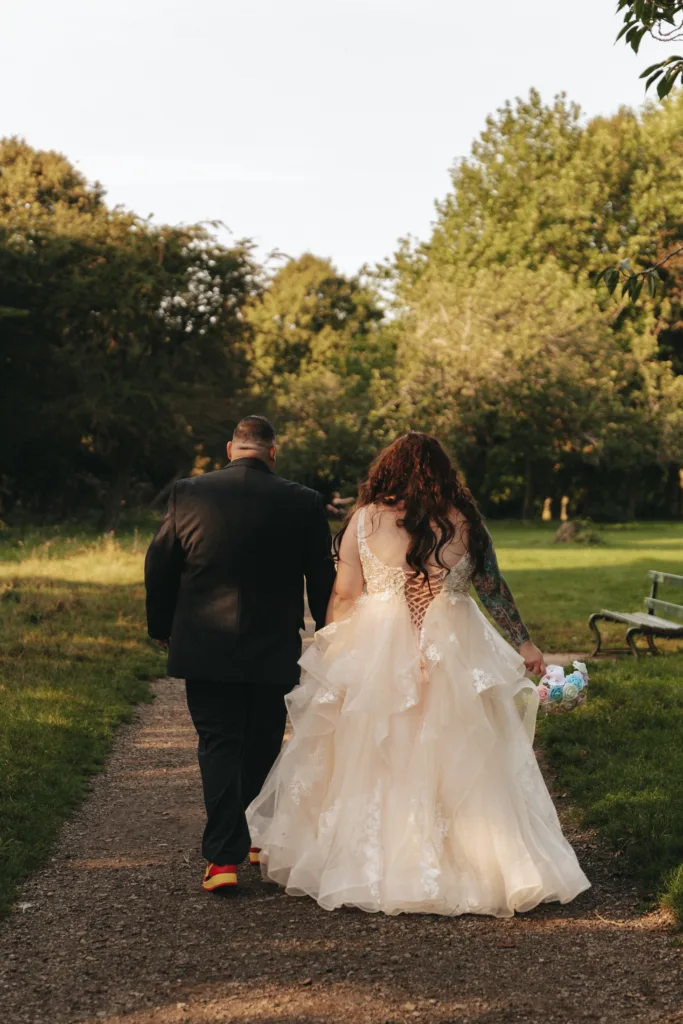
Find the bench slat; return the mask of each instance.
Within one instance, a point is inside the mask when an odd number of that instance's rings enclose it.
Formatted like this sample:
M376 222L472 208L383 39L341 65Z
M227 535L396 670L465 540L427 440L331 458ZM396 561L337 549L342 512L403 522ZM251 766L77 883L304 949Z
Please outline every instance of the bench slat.
M646 598L644 602L646 606L655 612L662 613L672 616L683 618L683 606L653 598Z
M657 599L659 585L673 585L683 587L683 576L650 570L647 575L651 585L651 593L643 602L650 611L627 613L604 608L592 615L589 620L589 626L595 635L596 643L593 655L597 655L602 649L602 638L596 624L601 619L627 625L626 639L632 654L637 657L640 653L633 639L639 634L648 638L648 650L653 654L658 653L653 641L654 636L676 638L683 637L683 622L673 621L655 613L661 613L683 619L683 605Z
M644 613L623 613L605 609L601 609L599 615L612 620L612 621L652 628L653 629L663 629L683 632L683 623L676 622L664 619L652 614Z
M683 576L665 573L658 571L648 571L648 579L652 582L674 585L683 587Z

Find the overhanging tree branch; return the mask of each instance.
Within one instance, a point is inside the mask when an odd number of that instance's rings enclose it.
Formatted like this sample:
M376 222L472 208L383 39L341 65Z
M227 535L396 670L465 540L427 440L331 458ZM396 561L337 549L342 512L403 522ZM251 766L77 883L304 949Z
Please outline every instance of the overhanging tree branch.
M618 0L617 12L624 11L623 24L616 41L622 38L637 54L643 38L647 35L659 41L669 43L683 38L683 0ZM683 83L683 55L671 55L663 60L655 63L644 70L640 77L647 78L646 91L657 81L657 94L661 100L670 93L679 78Z

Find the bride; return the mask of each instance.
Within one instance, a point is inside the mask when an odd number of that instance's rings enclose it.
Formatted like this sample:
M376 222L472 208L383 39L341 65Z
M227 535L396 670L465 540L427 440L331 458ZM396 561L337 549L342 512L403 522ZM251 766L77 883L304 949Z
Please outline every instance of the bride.
M302 658L302 683L286 698L294 733L247 813L253 843L261 849L262 874L294 895L310 895L326 910L348 905L369 911L510 916L545 901L567 902L590 885L563 833L532 749L538 699L524 671L544 672L543 655L531 641L498 566L493 546L476 505L437 439L411 431L380 452L360 490L358 506L335 540L340 565L325 625ZM469 593L471 583L509 643L488 623Z

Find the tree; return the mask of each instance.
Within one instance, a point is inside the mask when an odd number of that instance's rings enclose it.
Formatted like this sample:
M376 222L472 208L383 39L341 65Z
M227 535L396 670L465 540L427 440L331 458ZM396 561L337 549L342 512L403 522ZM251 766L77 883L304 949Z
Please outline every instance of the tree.
M526 518L533 516L542 497L561 494L571 478L577 497L584 467L619 468L622 475L657 457L658 428L651 395L636 359L621 349L611 329L608 315L597 308L591 288L578 285L550 259L538 271L525 268L480 270L466 288L459 282L435 281L411 315L397 357L397 377L403 405L399 413L402 424L438 432L450 444L476 493L494 505L514 507L518 502Z
M383 314L376 295L357 278L340 275L329 261L308 254L291 261L275 273L267 289L248 307L247 320L254 334L249 355L251 394L276 422L283 446L281 461L284 470L326 489L350 484L366 466L383 426L384 383L394 358L390 336L382 329Z
M623 11L623 25L617 37L617 41L622 38L637 54L643 38L647 35L657 40L670 43L683 38L683 0L618 0L617 11ZM651 259L643 269L632 267L630 258L623 259L605 268L598 276L598 280L604 282L611 294L621 285L622 295L627 295L633 302L639 298L644 284L652 297L656 294L660 277L659 270L674 257L683 252L683 245L664 255L654 264ZM646 93L656 81L658 95L661 101L672 91L678 77L683 83L683 56L671 55L645 68L640 77L646 79Z
M612 118L596 118L582 125L579 109L561 97L546 106L534 90L527 99L509 103L489 119L469 158L459 162L452 171L452 189L437 206L437 217L431 239L413 250L402 246L391 269L399 303L411 306L419 295L425 279L455 270L465 278L475 268L524 265L534 269L551 256L579 282L596 278L604 269L607 254L647 265L654 264L683 244L683 191L679 172L683 157L683 94L638 115L624 108ZM665 308L670 290L676 288L673 263L661 271L662 284L655 304L643 294L639 303L617 305L604 291L597 294L600 307L614 312L617 329L627 336L648 330L649 308Z
M241 309L258 284L248 244L225 249L202 227L156 227L126 211L106 208L100 186L90 189L62 156L37 152L15 139L0 146L0 270L0 306L24 313L3 320L3 378L5 431L15 447L4 458L6 499L64 513L91 491L102 504L104 526L113 527L134 474L145 476L156 461L191 460L195 442L216 415L224 425L235 417L229 403L244 382L246 335Z
M61 329L60 360L75 368L75 391L62 402L65 419L75 423L101 468L99 474L108 484L105 500L105 526L112 529L136 464L153 462L160 437L165 448L187 463L191 445L210 432L212 419L225 426L231 420L230 400L243 386L246 367L244 329L239 313L250 292L252 271L248 250L224 250L201 228L155 228L139 222L134 231L126 230L96 250L96 262L89 267L87 301L79 306L82 295L81 281L77 279Z
M531 446L533 469L544 488L573 478L576 493L589 490L594 510L607 509L609 495L618 493L626 471L638 471L651 493L649 508L663 508L665 481L676 477L682 460L676 425L665 429L664 423L680 421L673 396L678 388L670 355L677 350L681 317L680 288L676 259L662 270L662 287L655 299L643 294L637 302L616 301L588 284L604 267L605 253L617 251L624 260L633 250L651 262L683 240L683 195L679 178L683 152L683 97L677 96L639 116L628 110L583 124L579 110L561 97L546 106L534 91L527 100L505 105L487 124L470 157L453 168L451 192L439 203L432 238L414 249L404 243L387 272L395 287L397 324L405 335L399 347L399 375L404 393L415 395L410 379L419 380L425 391L424 415L409 402L402 422L429 423L428 407L438 409L448 400L438 429L451 429L452 439L466 438L461 455L480 494L491 494L497 502L520 501L526 490L526 511L531 511L537 484L519 463L524 444L514 417L508 422L495 405L513 411L526 393L537 393L524 417L545 440ZM478 329L494 350L501 345L497 331L522 339L492 304L487 316L483 285L496 289L489 302L496 304L510 279L524 296L529 339L546 318L549 298L564 310L572 288L594 319L583 360L579 333L573 333L574 357L590 385L576 393L569 362L557 364L568 376L545 389L529 388L530 372L524 346L519 347L506 376L493 366L479 344L475 352L486 373L472 385L472 397L458 391L460 361L450 373L443 367L447 345L436 367L419 339L425 323L434 323L441 307L453 321L473 316L463 304L465 295L478 317ZM584 408L590 396L589 419L572 421L598 442L580 446L565 417L553 425L544 394L567 393L565 408ZM615 358L623 388L609 382ZM515 365L518 378L504 391L499 390ZM605 359L591 365L597 337ZM417 353L407 373L405 351ZM631 497L621 491L617 502L623 508ZM545 282L534 300L534 280ZM554 458L557 444L563 457Z
M409 293L436 269L458 267L459 272L489 266L537 266L551 256L580 281L603 271L608 253L621 261L630 257L652 264L683 242L683 196L679 170L683 157L683 93L658 109L645 111L640 117L625 108L612 118L596 118L583 126L580 109L561 96L548 106L534 89L528 99L507 104L487 120L486 128L472 146L472 154L452 168L452 189L438 205L432 238L412 252L403 247L393 267L400 299L411 301Z

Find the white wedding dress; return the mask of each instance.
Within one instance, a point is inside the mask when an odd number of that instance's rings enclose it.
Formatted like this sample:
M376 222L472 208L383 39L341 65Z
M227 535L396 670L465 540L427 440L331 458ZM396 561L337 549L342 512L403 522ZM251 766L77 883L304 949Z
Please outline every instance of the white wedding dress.
M263 877L281 884L292 895L308 894L327 910L346 905L383 913L487 914L506 917L552 899L567 902L590 885L563 833L531 747L538 702L534 686L525 678L523 659L492 627L469 594L473 566L467 553L451 571L435 573L429 588L402 567L386 565L370 549L362 510L358 518L358 542L365 587L350 617L321 629L302 659L302 682L287 698L293 733L247 814L253 845L261 847Z

